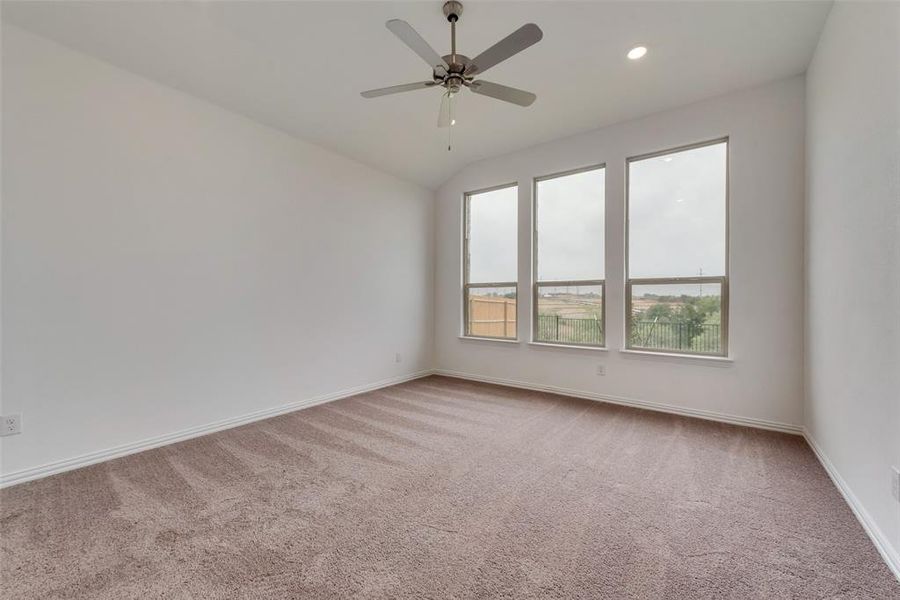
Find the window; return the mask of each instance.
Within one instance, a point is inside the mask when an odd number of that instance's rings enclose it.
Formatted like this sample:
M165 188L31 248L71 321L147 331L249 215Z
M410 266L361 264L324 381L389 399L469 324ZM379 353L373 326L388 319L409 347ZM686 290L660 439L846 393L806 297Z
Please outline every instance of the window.
M474 337L516 339L517 328L517 276L518 186L514 184L466 194L464 201L464 261L463 296L464 335Z
M728 270L727 223L728 156L726 139L712 142L629 159L627 165L627 209L626 332L627 347L632 349L727 356Z
M605 167L599 166L536 179L534 186L534 289L533 340L537 342L597 346L604 345L604 306L605 274L604 255L605 233Z

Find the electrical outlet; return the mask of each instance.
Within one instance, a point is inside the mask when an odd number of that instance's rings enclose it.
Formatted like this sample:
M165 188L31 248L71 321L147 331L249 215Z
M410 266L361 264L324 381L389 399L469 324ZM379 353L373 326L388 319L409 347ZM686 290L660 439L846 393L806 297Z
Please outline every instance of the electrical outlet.
M396 353L395 356L395 362L397 363L401 363L402 361L402 357L400 353Z
M892 495L896 501L900 502L900 468L893 466L891 470L892 470Z
M596 374L599 376L605 376L606 374L606 369L605 365L601 364L598 364L596 368Z
M11 415L7 415L0 417L0 436L8 436L21 433L21 429L22 419L20 414L13 414Z

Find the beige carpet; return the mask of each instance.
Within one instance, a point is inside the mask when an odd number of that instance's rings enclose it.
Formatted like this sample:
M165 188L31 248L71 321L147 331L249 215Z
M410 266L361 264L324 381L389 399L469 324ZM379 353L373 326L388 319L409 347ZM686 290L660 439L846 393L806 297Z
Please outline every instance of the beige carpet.
M432 377L2 490L2 598L17 598L566 598L900 598L898 585L802 438L552 395Z

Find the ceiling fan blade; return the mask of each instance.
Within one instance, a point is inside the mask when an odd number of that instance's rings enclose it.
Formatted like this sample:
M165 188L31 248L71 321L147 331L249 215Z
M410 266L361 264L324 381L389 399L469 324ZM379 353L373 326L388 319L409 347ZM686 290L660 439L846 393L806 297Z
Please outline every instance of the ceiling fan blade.
M490 68L527 48L541 40L543 36L541 29L532 22L523 26L495 44L474 58L466 70L467 74L483 73Z
M426 81L399 85L383 88L374 89L361 92L361 96L365 98L373 98L386 95L428 88L436 85L434 81Z
M453 95L449 92L443 94L438 119L438 128L445 128L455 124L454 111L454 106L455 100Z
M405 21L397 19L393 19L386 22L386 27L427 63L433 70L442 66L445 70L450 68L442 57L421 37L411 25Z
M531 105L536 100L536 95L530 92L487 81L478 80L471 83L469 88L475 93L487 96L526 107Z

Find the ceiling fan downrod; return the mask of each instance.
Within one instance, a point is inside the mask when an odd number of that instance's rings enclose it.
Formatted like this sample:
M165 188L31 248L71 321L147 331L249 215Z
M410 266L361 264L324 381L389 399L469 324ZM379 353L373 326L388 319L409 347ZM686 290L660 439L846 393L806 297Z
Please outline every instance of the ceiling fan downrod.
M456 63L456 24L462 13L463 7L462 3L456 0L448 0L443 6L443 12L447 19L451 25L451 63Z
M456 25L463 11L463 4L456 0L449 0L443 6L443 13L450 24L451 32L451 51L449 55L442 57L447 64L438 67L446 66L446 69L436 68L433 75L436 82L444 87L452 94L458 93L464 85L467 85L471 77L467 79L465 72L470 62L468 58L457 53L456 42Z

